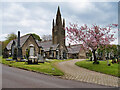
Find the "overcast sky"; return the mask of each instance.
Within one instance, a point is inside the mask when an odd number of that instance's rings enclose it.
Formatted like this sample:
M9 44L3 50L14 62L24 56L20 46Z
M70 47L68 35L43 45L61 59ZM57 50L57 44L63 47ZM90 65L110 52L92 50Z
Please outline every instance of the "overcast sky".
M95 24L103 26L105 26L109 24L117 24L118 22L118 3L116 2L15 2L17 3L11 2L2 2L0 6L0 7L2 10L2 35L0 35L0 41L3 40L5 40L6 35L12 33L13 31L16 35L18 30L22 31L21 32L21 35L24 35L28 33L35 33L41 36L45 34L51 34L52 32L52 20L56 18L57 9L58 5L60 6L60 10L61 12L62 18L64 18L66 23L66 27L69 26L69 22L73 23L77 23L80 25L86 24L90 25ZM113 42L116 43L117 43L117 39ZM116 36L117 38L117 34L116 32Z

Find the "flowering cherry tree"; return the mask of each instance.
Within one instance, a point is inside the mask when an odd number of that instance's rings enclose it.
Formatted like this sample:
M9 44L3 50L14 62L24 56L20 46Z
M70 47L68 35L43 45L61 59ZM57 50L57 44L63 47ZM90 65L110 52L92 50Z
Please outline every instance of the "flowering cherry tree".
M92 27L88 27L86 24L83 26L78 26L78 24L71 24L71 22L69 27L66 27L67 33L67 38L69 39L69 43L76 43L76 44L81 42L83 44L83 48L86 50L90 49L92 51L94 59L94 63L97 63L96 54L95 54L97 49L101 46L104 45L106 46L110 44L110 42L114 41L116 38L114 38L114 33L116 32L112 32L112 27L116 27L119 25L117 24L112 24L105 27L101 27L98 25L92 25Z

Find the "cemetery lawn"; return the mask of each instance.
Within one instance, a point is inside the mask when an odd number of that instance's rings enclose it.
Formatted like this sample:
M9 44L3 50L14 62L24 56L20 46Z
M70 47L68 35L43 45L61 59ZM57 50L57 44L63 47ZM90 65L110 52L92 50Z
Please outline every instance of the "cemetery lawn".
M57 60L55 59L48 62L35 64L30 64L28 65L26 61L26 63L24 62L8 61L7 62L5 58L4 60L1 56L0 59L0 63L13 67L14 67L27 70L32 71L33 71L46 74L57 76L61 76L65 74L64 73L58 69L57 68L56 66L55 68L55 63L62 62L63 61L67 61L65 60ZM72 59L68 59L66 60L70 60Z
M100 64L93 64L93 61L85 60L84 61L80 61L75 63L76 66L77 64L77 66L85 68L91 70L99 72L106 74L111 75L118 77L120 76L118 73L118 65L120 65L116 63L114 64L111 63L111 66L107 66L107 61L100 61L99 60ZM111 62L111 60L108 61Z

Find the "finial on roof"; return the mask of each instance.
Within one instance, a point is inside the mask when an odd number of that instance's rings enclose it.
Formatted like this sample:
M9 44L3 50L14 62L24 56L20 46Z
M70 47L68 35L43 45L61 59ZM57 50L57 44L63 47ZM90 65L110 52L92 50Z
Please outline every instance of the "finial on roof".
M53 28L54 26L54 18L53 20Z
M57 15L61 15L59 6L58 5Z
M63 17L63 27L65 27L65 19Z

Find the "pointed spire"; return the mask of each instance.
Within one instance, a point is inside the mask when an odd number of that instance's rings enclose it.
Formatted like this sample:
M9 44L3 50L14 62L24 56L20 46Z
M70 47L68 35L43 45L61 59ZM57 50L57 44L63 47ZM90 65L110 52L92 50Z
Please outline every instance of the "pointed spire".
M56 25L60 24L61 26L62 24L61 15L59 5L58 8L56 18Z
M65 27L65 19L63 17L63 27Z
M58 17L58 15L61 16L60 9L58 5L57 15Z
M54 18L53 20L53 29L54 27Z

